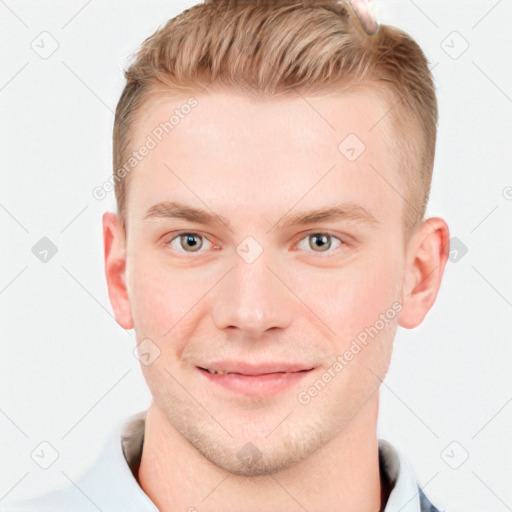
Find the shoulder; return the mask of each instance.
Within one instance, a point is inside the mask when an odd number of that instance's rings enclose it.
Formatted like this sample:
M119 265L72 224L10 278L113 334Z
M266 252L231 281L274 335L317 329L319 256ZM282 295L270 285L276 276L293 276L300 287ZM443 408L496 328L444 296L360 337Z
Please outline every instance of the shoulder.
M385 511L403 510L407 509L416 512L446 512L445 510L434 505L420 486L418 480L408 457L387 440L379 439L379 460L381 473L383 479L385 477L390 484L392 489L389 495L386 506Z
M421 488L418 485L418 492L420 500L420 511L423 512L447 512L434 506L427 497Z
M7 503L0 502L0 512L68 512L72 510L76 512L98 512L97 506L81 493L77 487L69 486L62 489L56 490L50 492L33 498L20 501L6 502Z
M0 512L96 512L100 511L105 512L159 512L155 506L139 485L132 472L124 451L123 444L130 450L132 458L140 447L139 437L135 436L134 432L140 435L143 431L141 427L140 414L132 416L115 427L104 444L101 452L92 466L87 469L82 475L74 479L63 488L50 491L37 497L20 501L9 501L5 499L0 501Z

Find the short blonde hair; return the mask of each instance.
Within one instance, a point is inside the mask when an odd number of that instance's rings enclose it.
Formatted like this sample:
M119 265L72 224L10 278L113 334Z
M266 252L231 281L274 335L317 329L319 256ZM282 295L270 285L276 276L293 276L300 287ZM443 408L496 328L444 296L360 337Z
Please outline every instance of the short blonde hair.
M426 57L417 43L406 33L392 26L380 25L377 34L366 35L344 0L206 0L177 15L142 43L125 73L126 83L117 106L113 135L113 158L115 191L119 214L125 226L127 179L120 179L116 170L122 168L128 157L133 127L144 104L161 85L170 91L199 91L214 82L235 92L251 95L263 100L296 91L313 95L357 85L372 88L385 99L394 127L394 140L389 141L401 157L398 172L403 181L405 193L404 230L407 236L423 220L429 196L435 153L438 113L434 82Z

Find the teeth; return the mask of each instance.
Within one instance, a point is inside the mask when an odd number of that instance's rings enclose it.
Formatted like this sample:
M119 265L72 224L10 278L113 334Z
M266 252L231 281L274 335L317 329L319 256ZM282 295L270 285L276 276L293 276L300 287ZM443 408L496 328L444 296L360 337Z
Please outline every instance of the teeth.
M215 374L225 374L229 372L223 371L218 371L210 369L207 369L210 373Z

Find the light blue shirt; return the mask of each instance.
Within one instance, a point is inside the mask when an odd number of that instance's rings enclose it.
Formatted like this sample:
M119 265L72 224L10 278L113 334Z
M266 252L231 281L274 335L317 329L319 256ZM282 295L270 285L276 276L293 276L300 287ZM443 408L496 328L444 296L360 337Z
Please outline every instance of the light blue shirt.
M95 463L73 484L32 499L16 502L0 501L0 512L158 512L157 508L141 488L133 474L129 465L140 459L144 430L146 411L142 411L119 423L109 437ZM379 439L379 457L393 487L384 512L442 512L431 504L419 487L414 473L406 457L384 439Z

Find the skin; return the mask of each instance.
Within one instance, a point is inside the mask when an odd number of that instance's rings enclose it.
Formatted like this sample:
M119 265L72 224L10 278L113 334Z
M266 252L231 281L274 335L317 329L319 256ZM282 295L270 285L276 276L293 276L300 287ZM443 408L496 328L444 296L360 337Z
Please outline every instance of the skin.
M152 364L140 366L153 398L147 414L144 449L137 481L161 511L188 510L233 512L325 510L358 512L382 510L386 502L379 475L377 427L379 388L389 366L396 329L418 327L436 299L447 259L448 227L442 219L433 216L419 225L408 241L402 238L404 185L396 171L398 157L388 138L396 136L385 104L374 95L363 91L312 97L298 95L260 103L228 91L194 93L199 105L142 160L129 177L126 237L117 214L104 213L105 270L110 300L118 323L125 329L134 328L138 342L149 338L161 352ZM296 384L273 396L244 396L210 384L198 368L223 358L249 362L292 361L316 368ZM297 396L316 382L351 345L355 337L398 302L399 311L308 404L299 403ZM378 222L370 224L347 218L283 227L276 223L287 215L342 203L356 204L372 213ZM145 106L133 132L133 147L141 146L149 133L189 98L158 95ZM209 225L172 218L143 219L150 206L165 201L178 201L213 212L228 222ZM357 135L367 149L352 163L337 148L349 132ZM248 264L235 250L250 235L264 250L254 262ZM250 441L262 456L252 464L243 463L236 454ZM191 247L179 232L195 233ZM324 247L317 235L329 233Z

